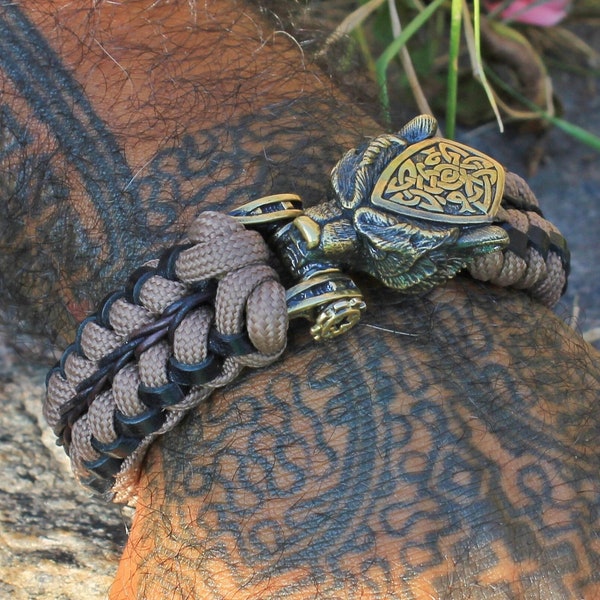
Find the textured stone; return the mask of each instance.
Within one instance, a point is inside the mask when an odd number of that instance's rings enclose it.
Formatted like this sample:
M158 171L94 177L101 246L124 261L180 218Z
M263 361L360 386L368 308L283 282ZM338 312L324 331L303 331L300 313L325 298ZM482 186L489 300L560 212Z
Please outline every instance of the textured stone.
M126 536L126 525L129 518L122 509L92 497L75 482L63 450L55 445L53 435L41 418L41 404L44 391L45 370L18 366L10 353L4 352L0 376L0 514L0 598L65 600L85 598L91 600L106 598Z

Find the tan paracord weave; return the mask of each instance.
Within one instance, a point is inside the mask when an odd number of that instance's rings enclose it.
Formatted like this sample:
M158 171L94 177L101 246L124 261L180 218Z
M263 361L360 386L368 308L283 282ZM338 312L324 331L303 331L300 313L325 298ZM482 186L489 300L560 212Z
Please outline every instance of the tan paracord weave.
M126 457L114 479L110 494L115 502L135 501L135 486L141 461L150 443L158 436L172 429L188 410L207 398L215 388L225 386L237 376L243 367L262 367L275 361L285 349L288 323L285 292L275 272L267 263L270 252L259 233L248 230L229 216L214 212L204 212L192 225L188 234L192 246L180 252L175 264L176 281L154 274L144 282L139 292L139 305L118 297L109 307L109 328L91 320L83 324L80 331L79 351L67 352L62 373L57 368L50 373L44 415L57 434L65 438L75 475L83 481L88 481L91 474L85 463L93 463L103 456L93 445L98 443L109 446L119 438L115 428L116 414L134 418L148 412L148 406L139 400L138 387L156 389L168 384L167 367L171 353L177 362L188 366L202 363L207 357L211 329L227 337L246 331L254 352L225 358L220 368L220 374L204 385L193 386L179 402L165 408L166 418L159 429L145 436L130 455ZM112 385L94 397L88 410L80 410L73 423L64 423L65 410L77 395L77 387L102 366L102 359L135 336L136 332L155 323L167 308L191 293L196 283L215 278L217 282L214 311L207 304L189 311L169 333L142 351L135 362L128 362L112 375ZM147 267L156 267L159 261L152 261Z
M270 252L262 236L230 216L215 212L203 212L191 226L185 244L168 249L160 259L148 263L133 274L125 290L108 296L97 313L80 324L76 341L66 351L59 365L49 372L44 415L69 454L75 474L84 483L118 502L135 503L136 484L144 454L154 439L172 429L190 409L206 399L214 389L231 383L245 367L263 367L277 360L285 349L288 324L286 293L269 261ZM522 289L551 308L565 289L568 272L568 249L556 228L542 217L536 197L522 178L507 172L503 201L496 220L509 234L510 244L506 249L476 258L467 268L472 277L500 286Z
M526 290L534 298L550 308L556 304L565 289L568 275L567 269L559 253L550 247L545 256L540 250L529 244L522 249L522 257L509 248L476 258L466 269L473 278L500 286ZM549 237L555 233L561 239L558 229L541 216L537 198L524 180L514 173L507 172L503 203L498 215L499 220L528 238L532 230L536 228L544 232Z

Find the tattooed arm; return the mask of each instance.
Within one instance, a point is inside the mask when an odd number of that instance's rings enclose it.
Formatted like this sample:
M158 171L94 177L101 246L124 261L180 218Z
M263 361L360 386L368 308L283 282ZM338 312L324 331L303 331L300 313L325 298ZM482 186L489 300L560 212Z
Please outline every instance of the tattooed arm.
M369 293L368 321L334 343L317 346L294 328L284 360L263 372L251 373L212 399L151 450L143 474L136 517L112 593L112 598L594 598L600 595L598 415L595 407L600 391L598 355L549 312L522 295L459 279L423 298L409 300L374 287ZM226 208L271 191L295 191L311 203L321 199L328 171L342 151L379 128L337 93L314 67L304 67L300 50L285 36L274 34L255 9L240 2L169 3L139 0L126 3L48 2L0 3L1 183L9 212L0 236L4 305L15 307L21 321L38 328L42 319L52 337L70 337L73 320L158 246L173 241L198 211L206 207Z
M223 209L279 189L301 194L308 201L321 201L331 163L366 132L377 130L364 116L355 119L351 104L332 94L331 83L320 72L304 69L302 51L283 34L274 33L242 2L207 2L191 10L189 4L140 1L127 3L97 2L27 2L20 6L2 0L0 7L0 99L1 137L0 190L9 210L0 235L3 304L18 307L18 318L38 328L45 323L49 335L62 340L90 307L89 299L101 297L130 267L154 252L152 245L176 241L200 209L218 206Z
M184 597L213 598L471 598L592 599L598 596L598 454L594 445L598 435L597 404L600 372L597 358L566 326L522 296L459 280L420 301L384 298L375 291L369 301L374 317L340 341L318 348L294 339L283 365L253 375L217 396L151 452L144 476L138 511L112 597L154 598L176 589Z

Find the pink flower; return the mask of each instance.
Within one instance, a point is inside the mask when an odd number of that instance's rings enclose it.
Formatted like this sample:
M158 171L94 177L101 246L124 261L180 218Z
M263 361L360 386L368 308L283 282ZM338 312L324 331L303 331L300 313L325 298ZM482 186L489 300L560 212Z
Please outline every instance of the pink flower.
M555 25L565 17L571 4L571 0L514 0L508 4L505 0L484 0L486 7L490 12L500 8L499 16L504 20L507 20L539 26L551 26Z

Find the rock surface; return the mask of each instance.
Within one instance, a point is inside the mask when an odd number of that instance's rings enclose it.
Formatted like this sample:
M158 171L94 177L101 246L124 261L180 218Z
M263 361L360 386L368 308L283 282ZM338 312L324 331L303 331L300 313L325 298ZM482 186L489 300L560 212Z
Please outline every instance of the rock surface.
M126 524L129 517L120 508L91 497L75 483L64 451L55 445L53 434L41 419L41 404L44 388L45 369L17 366L14 355L4 353L0 377L0 525L0 598L16 600L44 599L53 600L106 599L126 536Z

